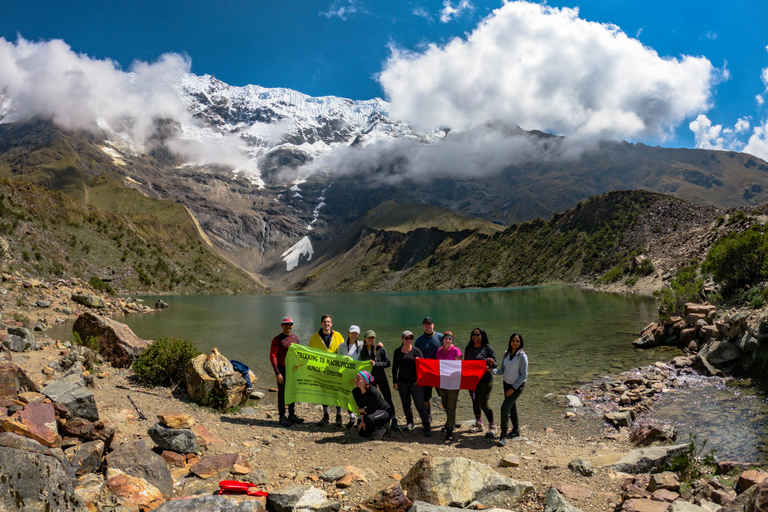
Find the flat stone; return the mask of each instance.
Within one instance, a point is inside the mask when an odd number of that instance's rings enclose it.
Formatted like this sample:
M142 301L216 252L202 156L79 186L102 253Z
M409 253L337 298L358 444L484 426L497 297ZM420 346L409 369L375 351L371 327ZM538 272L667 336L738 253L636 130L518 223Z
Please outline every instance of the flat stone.
M216 476L222 471L230 471L232 467L238 460L239 454L235 453L227 453L208 457L207 457L190 467L190 472L201 478L206 479Z
M674 501L681 496L676 492L665 489L658 489L652 493L653 498L659 501L665 501L670 503Z
M161 492L154 486L145 480L141 478L129 475L124 473L120 473L115 476L108 478L106 483L109 490L121 499L124 505L134 505L151 509L155 508L162 504L165 500Z
M195 434L196 438L196 443L200 446L214 445L221 444L225 443L225 441L217 436L213 434L203 425L198 423L193 426L190 430Z
M665 512L670 505L669 503L665 502L655 501L647 499L631 499L624 502L621 509L622 512Z
M519 467L521 463L519 457L513 454L506 454L501 460L499 464L502 467Z
M562 495L569 499L581 500L590 498L593 494L592 490L564 482L561 481L552 483L552 488L556 489Z
M26 404L23 410L17 412L5 419L2 423L2 430L26 437L38 442L44 446L49 447L59 447L61 442L58 432L54 408L51 404L37 403Z

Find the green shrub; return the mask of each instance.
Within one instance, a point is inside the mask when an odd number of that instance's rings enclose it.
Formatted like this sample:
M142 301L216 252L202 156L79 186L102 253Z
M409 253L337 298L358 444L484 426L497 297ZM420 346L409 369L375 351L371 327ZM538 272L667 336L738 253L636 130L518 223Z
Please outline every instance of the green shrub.
M183 381L185 371L189 362L193 358L201 354L189 341L170 338L164 338L156 341L137 357L132 366L133 370L140 381L152 385L169 386Z
M768 237L763 229L756 225L740 233L732 233L718 240L709 251L702 267L704 273L711 274L714 282L722 286L723 296L727 299L739 294L740 291L768 277Z
M667 469L678 474L682 482L689 482L701 478L706 472L708 467L712 467L716 464L715 449L710 450L708 453L704 454L704 450L706 445L706 439L701 444L700 450L696 445L697 436L692 433L689 437L688 449L673 458Z
M115 291L112 286L104 281L98 277L92 276L88 282L89 285L96 291L104 293L108 293L110 296L115 295Z
M83 341L78 332L73 332L70 341L74 344L84 346L97 353L99 352L101 348L100 342L98 336L91 336L84 340Z
M685 303L690 302L699 302L703 297L704 283L702 278L698 276L698 263L694 262L685 267L681 268L669 284L654 292L654 296L658 299L660 303L658 308L659 314L662 318L666 318L676 315L682 316L684 312Z

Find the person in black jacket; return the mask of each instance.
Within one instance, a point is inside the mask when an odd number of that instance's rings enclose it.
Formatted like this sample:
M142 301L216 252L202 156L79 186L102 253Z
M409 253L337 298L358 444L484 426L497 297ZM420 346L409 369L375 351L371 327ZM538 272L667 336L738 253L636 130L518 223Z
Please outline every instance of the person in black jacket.
M376 338L376 333L372 330L365 331L364 343L360 353L360 361L370 360L372 364L371 374L373 375L373 380L370 385L377 387L380 392L392 409L391 431L400 431L394 411L395 409L389 382L385 370L391 366L391 362L385 348L379 343L377 347Z
M498 366L495 350L490 344L486 331L479 327L472 330L470 340L464 351L464 360L485 360L487 364L486 372L479 382L475 390L470 392L476 421L471 431L479 432L483 430L481 413L484 412L489 423L488 430L485 436L489 438L494 438L496 429L493 411L487 404L493 388L492 371Z
M392 367L394 389L399 393L406 419L405 430L409 431L414 429L411 401L413 401L421 419L425 437L431 437L432 435L428 412L424 404L422 389L417 383L417 371L415 359L423 357L421 351L413 345L414 334L407 330L401 334L402 345L394 351Z
M352 392L360 416L357 427L358 431L362 437L370 437L377 440L382 438L386 432L386 426L394 412L378 390L370 385L374 380L372 374L366 371L360 371L355 378L355 387Z

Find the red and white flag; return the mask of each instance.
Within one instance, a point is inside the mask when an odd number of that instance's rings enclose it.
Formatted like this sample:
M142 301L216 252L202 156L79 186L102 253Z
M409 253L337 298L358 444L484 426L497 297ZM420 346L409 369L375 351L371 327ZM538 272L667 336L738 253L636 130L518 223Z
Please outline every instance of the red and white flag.
M459 360L444 360L416 358L417 384L421 386L428 386L445 389L463 389L474 391L481 378L485 375L487 366L486 361L480 360L463 361Z

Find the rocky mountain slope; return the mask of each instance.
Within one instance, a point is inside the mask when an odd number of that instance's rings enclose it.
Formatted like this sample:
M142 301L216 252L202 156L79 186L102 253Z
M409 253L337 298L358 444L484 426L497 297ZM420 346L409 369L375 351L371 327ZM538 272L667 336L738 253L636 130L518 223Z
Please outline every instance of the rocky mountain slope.
M10 101L4 97L0 125L0 175L55 190L107 212L138 213L153 209L137 196L117 191L118 187L139 192L147 198L167 200L182 205L194 218L211 251L265 285L277 289L308 286L320 256L343 254L355 246L345 244L365 214L388 200L446 208L457 213L502 225L550 218L593 196L616 190L654 190L707 207L754 207L768 202L768 163L749 155L714 151L663 148L609 141L566 159L554 155L560 139L547 134L512 129L506 133L552 149L553 155L542 159L512 159L497 172L420 175L404 172L421 148L444 148L471 140L472 135L443 129L419 134L404 122L388 118L388 103L378 100L359 102L334 97L314 98L290 90L230 86L211 77L187 75L176 87L197 125L181 124L173 120L155 120L155 133L142 146L109 126L81 132L67 131L44 119L14 120ZM224 151L236 140L248 161L227 166L190 160L178 152L179 145L200 140L214 141ZM103 175L111 180L110 194L99 194L92 184L95 177ZM375 161L367 157L389 150L394 151ZM312 164L330 155L338 155L319 167Z

